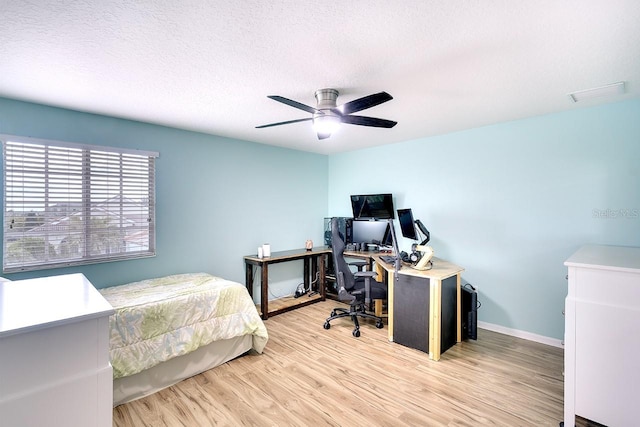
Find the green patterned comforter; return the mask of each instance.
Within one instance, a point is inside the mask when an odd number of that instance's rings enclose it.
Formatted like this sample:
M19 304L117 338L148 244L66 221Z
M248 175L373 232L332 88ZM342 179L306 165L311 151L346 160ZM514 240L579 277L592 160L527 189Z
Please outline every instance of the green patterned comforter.
M204 273L174 275L106 288L99 290L117 312L110 317L110 356L115 379L135 374L177 356L184 355L216 340L227 339L249 334L253 335L253 348L261 354L268 339L267 331L248 292L243 285Z

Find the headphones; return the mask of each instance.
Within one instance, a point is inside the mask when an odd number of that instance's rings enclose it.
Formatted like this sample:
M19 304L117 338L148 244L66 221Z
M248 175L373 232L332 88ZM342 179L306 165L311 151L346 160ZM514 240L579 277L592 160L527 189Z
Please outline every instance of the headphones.
M420 259L422 255L422 254L416 251L412 245L412 250L411 254L406 253L408 252L403 251L400 253L400 257L402 261L407 263L416 264Z

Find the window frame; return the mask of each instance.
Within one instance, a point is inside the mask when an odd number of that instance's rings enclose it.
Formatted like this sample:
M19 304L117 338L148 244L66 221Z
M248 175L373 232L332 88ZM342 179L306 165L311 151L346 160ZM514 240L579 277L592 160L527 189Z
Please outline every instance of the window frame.
M156 256L156 184L155 165L158 152L0 134L3 156L3 273L12 273L152 257ZM42 224L27 228L29 213L36 224L42 220ZM16 218L22 220L22 230L17 232L14 228ZM8 251L9 245L17 242L12 252ZM37 206L36 212L28 210L28 206Z

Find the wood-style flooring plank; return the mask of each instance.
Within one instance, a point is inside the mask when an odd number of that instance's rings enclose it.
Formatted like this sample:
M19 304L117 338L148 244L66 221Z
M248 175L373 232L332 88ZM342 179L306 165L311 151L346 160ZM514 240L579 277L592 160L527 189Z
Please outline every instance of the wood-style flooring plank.
M563 415L563 350L485 330L478 330L478 340L457 344L444 353L438 362L431 361L426 353L388 342L386 327L377 330L372 322L361 321L361 338L352 337L353 326L349 318L335 320L329 330L322 329L324 321L337 302L325 301L272 317L265 321L270 338L263 354L250 353L147 397L114 408L114 427L175 426L484 426L557 426Z

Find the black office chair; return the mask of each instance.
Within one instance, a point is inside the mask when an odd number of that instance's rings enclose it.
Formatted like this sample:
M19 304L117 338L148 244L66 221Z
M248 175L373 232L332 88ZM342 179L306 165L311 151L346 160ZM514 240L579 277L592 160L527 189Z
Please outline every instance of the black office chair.
M376 273L371 271L364 271L352 272L344 257L345 242L339 232L337 218L331 218L331 237L333 261L338 293L338 299L349 304L349 310L342 307L334 308L324 324L324 329L330 329L330 322L335 319L350 316L354 323L355 327L352 333L354 337L359 337L360 333L358 317L374 319L377 328L383 328L383 322L381 318L365 311L373 299L387 299L387 286L375 280Z

